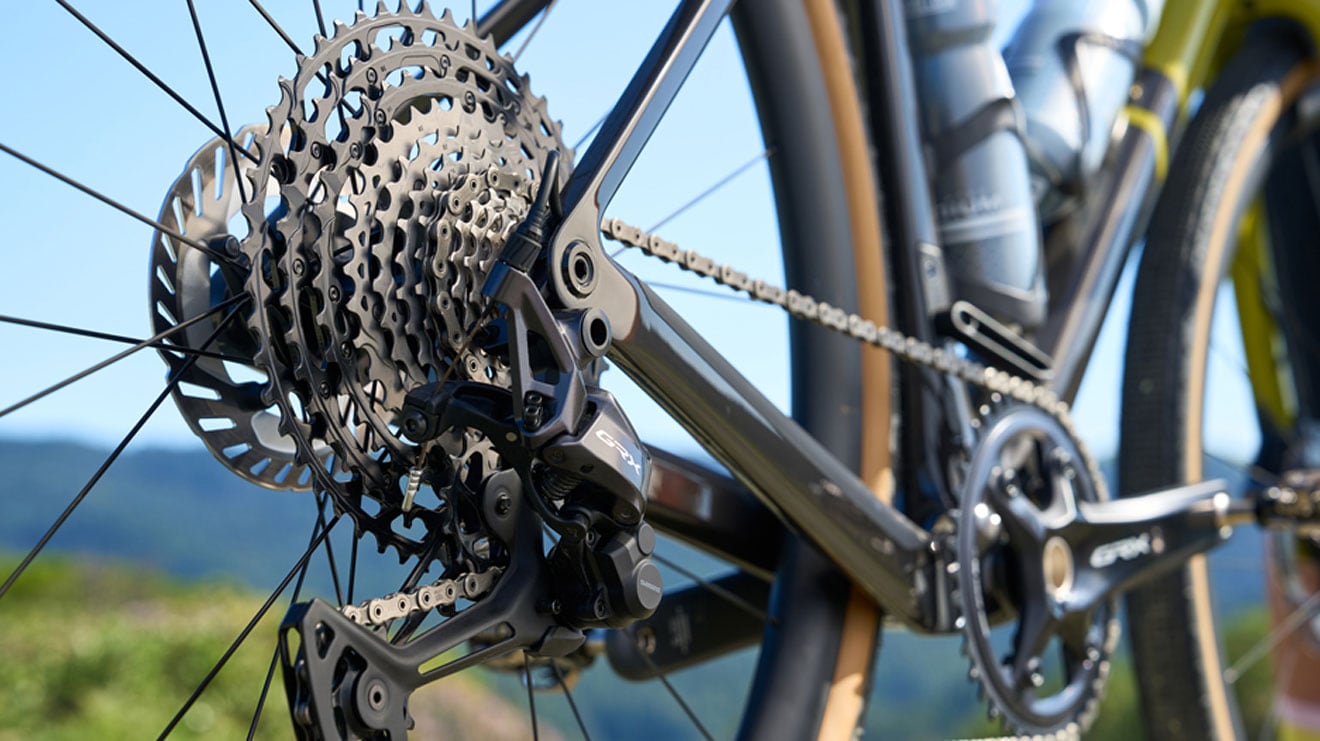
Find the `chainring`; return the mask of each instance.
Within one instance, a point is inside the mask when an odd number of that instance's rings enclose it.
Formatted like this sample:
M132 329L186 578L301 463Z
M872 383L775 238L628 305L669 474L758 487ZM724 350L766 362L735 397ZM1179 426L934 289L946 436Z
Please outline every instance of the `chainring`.
M1056 622L1054 595L1061 600L1069 585L1050 582L1053 563L1043 551L1017 528L1004 502L1012 497L1029 504L1027 510L1051 516L1064 514L1077 500L1096 501L1105 498L1103 486L1093 481L1075 440L1055 419L1036 407L1012 404L1001 407L980 422L980 436L967 470L956 533L956 590L953 596L964 638L963 650L970 660L969 678L978 683L992 718L998 718L1012 732L1033 736L1077 737L1093 722L1109 672L1109 661L1119 637L1117 603L1110 600L1087 615ZM1016 622L1006 656L1000 656L998 642L991 639L992 613ZM1005 590L987 593L988 583L1004 582ZM1059 663L1051 667L1050 655L1057 648ZM1003 578L990 580L991 569Z
M352 516L360 533L372 533L380 549L395 548L401 560L434 550L430 538L453 529L453 509L443 494L438 505L404 508L408 473L421 465L415 448L400 437L399 416L406 392L446 376L508 386L507 364L498 332L484 330L465 342L486 306L480 287L507 237L527 212L548 152L556 150L571 158L541 100L530 95L528 79L469 25L459 28L447 14L437 19L424 6L357 15L351 27L337 22L330 39L317 37L313 53L301 59L294 80L280 80L281 102L267 110L269 127L256 141L260 159L247 174L255 195L241 208L249 229L241 251L252 267L245 288L254 301L248 325L257 342L256 364L270 379L262 394L279 409L281 430L293 440L304 463L321 448L332 451L311 469L316 487L331 493L338 508ZM452 464L438 467L434 451L427 458L428 482L436 493L464 478L489 475L500 463L488 442L460 434L442 445ZM270 182L273 189L257 197L257 184Z

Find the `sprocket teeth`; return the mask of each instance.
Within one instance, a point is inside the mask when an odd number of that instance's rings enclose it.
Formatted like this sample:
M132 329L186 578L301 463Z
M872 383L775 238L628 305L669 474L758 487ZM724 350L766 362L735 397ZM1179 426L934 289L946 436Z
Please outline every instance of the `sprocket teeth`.
M309 258L336 238L335 193L310 193L316 181L334 188L352 179L347 168L377 168L385 177L367 177L367 191L354 207L360 222L377 224L388 218L409 218L428 230L441 214L418 218L419 189L459 187L456 176L499 156L506 167L539 173L544 151L566 149L559 140L562 125L546 116L544 100L531 96L526 78L502 61L490 38L476 38L472 21L460 30L447 10L437 22L426 2L391 10L380 1L373 16L358 12L354 25L335 22L329 38L314 35L311 54L296 54L297 74L279 80L280 103L267 109L265 132L254 141L261 153L249 179L256 195L242 209L249 231L242 248L257 268L249 273L247 290L259 300L246 325L258 336L258 365L267 368L271 398L282 412L280 425L306 454L314 484L336 494L335 503L351 515L357 529L374 534L381 552L392 547L404 561L421 546L391 529L402 496L391 483L413 453L375 415L400 403L404 392L418 377L431 378L444 367L444 344L430 341L426 331L402 328L401 321L428 321L430 297L462 287L454 301L471 301L480 279L433 281L427 274L426 240L418 235L408 236L411 254L399 255L388 239L378 244L365 229L350 231L351 257L345 265L322 253L318 272ZM426 104L405 122L385 111L387 137L375 133L377 104L364 91L363 113L347 119L343 142L330 142L323 128L346 90L372 90L363 80L388 68L390 55L432 52L438 56L463 45L478 51L476 61L464 54L450 55L448 64L481 67L494 59L494 75L523 81L513 99L502 81L486 93L439 74L440 62L402 83L414 86ZM501 238L517 216L482 215L481 208L502 209L514 198L525 208L531 197L502 192L500 197L480 195L479 230L461 229L454 236L465 245L447 269L453 273L479 270L492 251L487 242ZM423 151L420 164L389 150L390 142L420 141L422 125L462 150L462 159L411 183L393 184L413 168L431 164ZM475 115L442 110L430 90L448 90L454 99L471 89L511 127L485 120L479 105ZM264 187L278 163L281 210L267 216ZM417 274L397 286L389 268L369 277L366 259L398 267L402 273ZM379 30L398 25L407 29L405 44L392 38L385 50ZM378 150L371 166L351 154L351 141ZM382 514L374 518L359 510L362 495L382 502ZM330 146L332 161L311 158L312 145ZM349 65L340 66L341 49L361 46ZM334 237L303 235L304 220ZM463 311L441 325L459 332ZM317 79L328 66L331 80L324 94ZM378 212L374 193L392 189ZM415 209L406 217L397 210L406 201ZM497 126L484 143L480 127ZM344 300L330 299L331 287L343 291ZM329 459L320 459L309 451L329 449ZM322 382L335 382L326 396L318 388ZM507 369L495 368L495 375L507 382ZM321 302L304 302L314 292L323 297ZM306 267L301 275L293 270L300 258ZM341 342L363 352L341 352ZM520 152L522 148L535 153L529 163ZM435 32L435 46L429 46L427 32ZM393 172L377 163L397 164ZM412 377L396 368L413 368Z

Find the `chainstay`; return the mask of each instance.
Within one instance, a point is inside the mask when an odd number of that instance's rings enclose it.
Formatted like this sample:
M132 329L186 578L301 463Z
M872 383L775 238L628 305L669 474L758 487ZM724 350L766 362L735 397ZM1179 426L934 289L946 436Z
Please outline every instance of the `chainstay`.
M1036 406L1052 416L1075 442L1101 499L1107 498L1107 487L1096 461L1077 433L1068 403L1059 398L1054 390L1030 380L960 356L941 348L799 292L750 278L748 274L727 266L614 218L605 220L601 227L602 234L622 245L634 248L684 270L710 278L720 285L746 294L755 301L780 307L791 315L888 351L902 361L948 375L1006 398Z

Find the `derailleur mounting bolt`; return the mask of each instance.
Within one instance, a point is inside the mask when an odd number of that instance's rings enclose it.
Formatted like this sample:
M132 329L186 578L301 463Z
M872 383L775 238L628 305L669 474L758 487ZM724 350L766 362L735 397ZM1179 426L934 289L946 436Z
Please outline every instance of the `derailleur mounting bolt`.
M524 425L529 431L537 429L541 427L544 421L544 411L545 396L538 392L532 391L526 394L524 400L524 408L523 421Z
M500 517L506 517L512 508L512 500L508 492L502 490L497 493L494 506L495 514Z

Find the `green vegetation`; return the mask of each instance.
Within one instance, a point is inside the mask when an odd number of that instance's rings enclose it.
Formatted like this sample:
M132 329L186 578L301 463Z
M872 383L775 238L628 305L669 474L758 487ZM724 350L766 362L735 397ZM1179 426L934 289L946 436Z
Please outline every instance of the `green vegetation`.
M35 562L0 606L0 665L6 666L6 689L0 693L0 739L31 739L137 738L158 735L254 611L254 598L228 586L183 587L154 574L122 568L77 566L65 561L43 559ZM255 641L241 649L179 726L178 738L240 738L245 735L272 652L270 641L259 647ZM266 736L287 735L287 710L278 685L270 696L260 729ZM271 615L257 630L273 636L277 617Z
M234 586L207 584L186 586L156 574L122 566L93 566L44 557L36 562L0 604L0 664L5 670L0 691L0 741L39 739L140 739L158 735L262 602L259 598ZM170 738L245 738L273 652L272 640L283 606L276 606L188 713ZM473 673L442 682L414 696L413 709L420 737L489 739L530 737L526 712L488 691ZM288 738L291 733L282 684L277 672L258 730L258 738ZM559 738L557 732L542 725L542 738ZM15 563L0 559L0 569L9 574Z

